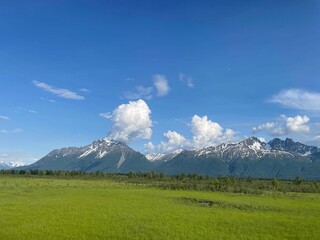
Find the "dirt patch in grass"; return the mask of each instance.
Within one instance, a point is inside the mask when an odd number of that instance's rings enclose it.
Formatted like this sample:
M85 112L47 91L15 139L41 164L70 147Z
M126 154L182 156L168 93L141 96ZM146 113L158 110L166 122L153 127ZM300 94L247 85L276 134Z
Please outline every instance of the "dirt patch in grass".
M235 209L245 211L275 211L280 212L278 211L283 211L283 209L262 205L255 205L242 202L231 202L220 200L197 199L195 198L179 198L179 201L185 204L189 204L201 206L203 207L216 208Z

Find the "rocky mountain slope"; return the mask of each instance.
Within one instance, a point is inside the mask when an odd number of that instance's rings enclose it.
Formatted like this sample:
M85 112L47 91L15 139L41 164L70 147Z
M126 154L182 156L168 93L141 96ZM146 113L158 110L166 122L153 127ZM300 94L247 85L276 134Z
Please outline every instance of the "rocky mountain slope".
M135 151L123 143L108 139L94 141L93 143L83 147L71 147L54 150L38 161L24 168L25 169L36 169L57 170L80 171L85 171L89 172L98 171L123 173L131 171L147 171L153 169L153 164L148 161L141 153Z
M223 144L216 146L193 150L181 150L168 154L162 154L160 153L144 155L135 151L123 143L108 139L98 140L84 147L71 147L54 150L46 156L35 163L19 169L41 169L54 170L85 171L89 172L96 171L126 173L130 171L160 171L168 174L191 173L195 173L213 176L228 176L245 177L249 176L257 178L273 178L290 179L300 176L306 179L320 179L320 149L310 146L295 142L291 139L281 140L277 138L267 143L261 142L256 137L252 137L234 144Z
M291 179L297 176L301 176L307 179L320 179L320 152L318 148L297 143L290 139L283 140L275 139L267 143L260 142L257 138L252 137L235 144L224 144L214 147L209 147L198 150L183 151L175 157L159 166L159 170L168 174L191 173L203 174L213 176L226 176L230 175L240 177L245 177L249 176L257 178L274 178Z

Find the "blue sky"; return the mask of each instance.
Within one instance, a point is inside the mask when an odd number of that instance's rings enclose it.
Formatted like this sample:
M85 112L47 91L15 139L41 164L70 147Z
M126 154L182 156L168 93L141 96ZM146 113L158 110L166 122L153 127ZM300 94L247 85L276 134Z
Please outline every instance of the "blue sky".
M320 1L314 1L90 1L1 1L0 6L0 104L0 160L8 161L15 160L30 162L43 156L53 149L68 146L81 146L108 135L128 142L130 146L142 152L146 147L149 151L168 152L180 148L202 147L226 141L235 141L253 135L267 139L291 137L302 142L320 146ZM137 110L139 114L126 122L122 118L131 118L130 112Z

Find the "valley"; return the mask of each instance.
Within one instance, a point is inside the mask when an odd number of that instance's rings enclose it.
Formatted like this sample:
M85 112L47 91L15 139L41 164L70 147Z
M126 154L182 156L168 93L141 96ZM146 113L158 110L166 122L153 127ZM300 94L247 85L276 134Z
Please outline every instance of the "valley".
M88 179L73 177L68 179L52 177L0 176L0 209L1 213L0 224L0 235L2 239L46 239L51 240L60 239L197 239L316 239L319 235L319 194L307 193L286 193L271 191L264 191L260 194L244 194L187 190L175 190L161 189L131 182L99 178Z

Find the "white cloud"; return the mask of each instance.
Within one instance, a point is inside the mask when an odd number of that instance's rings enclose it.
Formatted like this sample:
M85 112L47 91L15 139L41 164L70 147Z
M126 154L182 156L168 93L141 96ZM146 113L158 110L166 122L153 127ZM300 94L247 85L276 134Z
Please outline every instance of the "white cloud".
M156 74L157 75L153 75L153 85L155 86L151 86L145 87L140 85L136 86L134 90L132 91L127 91L123 93L123 98L130 100L134 100L141 99L149 100L153 98L154 91L155 93L156 91L156 96L160 97L168 94L170 90L169 84L165 76L164 75Z
M149 143L144 144L144 148L147 153L151 153L154 152L155 148L154 144L151 142L147 142Z
M253 133L264 131L268 133L269 135L274 136L279 136L286 135L292 133L307 133L310 131L310 127L306 124L311 120L306 116L302 116L298 115L294 117L286 117L285 115L281 115L280 119L278 121L265 123L253 128Z
M235 133L232 129L227 129L224 131L222 127L217 123L210 120L209 120L207 116L199 117L198 115L194 115L192 119L192 124L191 122L193 137L193 146L196 148L200 148L219 144L225 142L231 142L235 140Z
M56 101L55 100L42 97L40 99L47 102L51 103L55 103Z
M100 113L99 116L106 119L111 119L112 117L112 113L108 112L104 113Z
M153 75L153 79L154 85L156 89L157 93L157 96L164 96L168 94L170 90L170 88L167 80L165 76L164 75L156 74L158 75Z
M86 99L82 96L77 94L77 93L67 89L59 88L55 87L45 83L33 80L32 83L37 87L43 90L51 93L59 97L67 99L78 100L83 100Z
M318 111L320 111L320 93L318 92L310 92L305 90L299 89L290 89L282 91L281 92L275 95L271 98L271 102L278 103L288 108L303 110Z
M89 89L85 88L80 88L79 91L82 92L87 93L91 92Z
M253 127L253 131L254 133L264 131L266 131L269 135L274 136L281 136L286 134L286 132L284 128L282 123L280 122L267 122L260 125L256 127Z
M189 141L182 135L174 131L169 131L165 133L164 132L164 136L166 140L167 141L162 141L158 146L158 151L163 152L170 153L178 149L183 149L189 147L190 145Z
M37 114L37 111L30 109L26 109L26 111L33 114Z
M306 116L300 116L298 115L294 117L290 117L286 118L283 114L282 116L286 122L286 127L288 132L309 132L310 130L309 126L305 125L305 124L309 122L311 120Z
M265 138L262 137L258 137L259 141L265 143L267 142Z
M15 113L26 112L34 114L38 114L36 113L38 112L32 109L25 108L19 107L16 111L15 109Z
M7 162L5 163L9 163L12 165L19 166L32 163L38 160L39 158L36 157L31 154L26 153L22 152L0 152L0 161Z
M18 129L15 129L11 132L16 133L22 133L24 131L20 128L16 128Z
M192 77L188 76L183 73L179 73L179 80L187 84L188 87L190 88L194 87L194 85Z
M165 141L161 141L161 143L156 147L145 149L148 150L156 151L164 153L170 153L176 150L181 149L195 149L202 148L210 146L214 146L223 143L233 142L237 140L235 132L231 129L224 129L217 123L209 120L207 116L199 117L198 115L194 115L190 125L193 135L191 139L187 139L181 134L174 131L169 131L164 134Z
M9 130L4 129L0 130L0 133L5 134L12 134L10 133L18 134L23 132L24 131L20 128L15 128L17 129Z
M134 140L141 139L150 139L152 132L152 122L150 117L151 111L145 101L141 100L131 101L127 104L122 104L119 106L111 113L110 118L113 123L113 125L108 135L108 138L114 139L122 142L129 143Z
M0 115L0 120L9 120L9 117L8 116L4 116Z
M134 91L129 91L124 93L124 98L131 100L142 99L146 99L148 100L152 98L153 87L149 87L137 86L136 87Z

